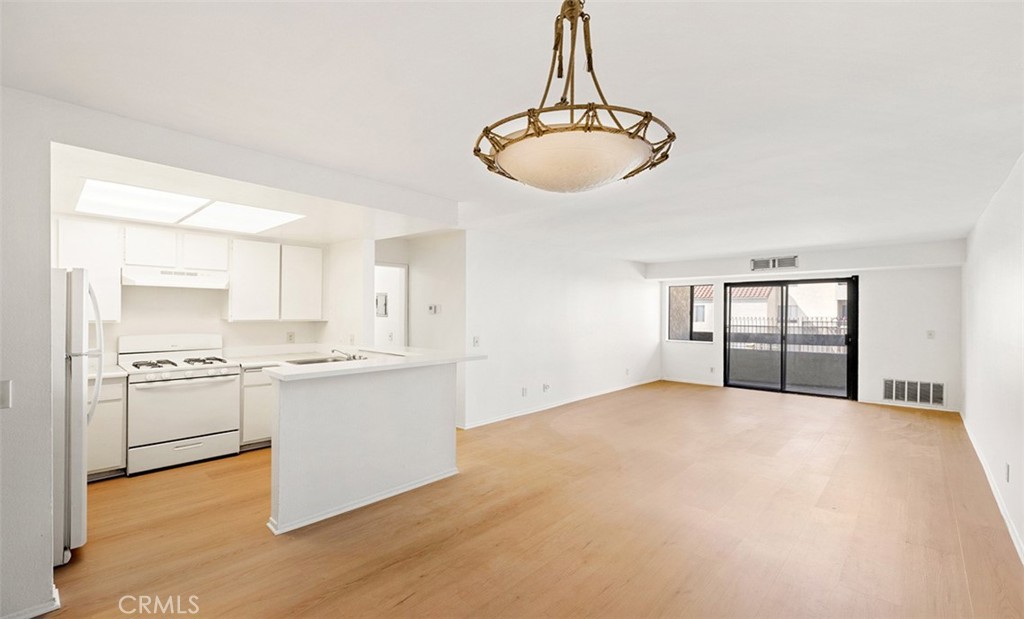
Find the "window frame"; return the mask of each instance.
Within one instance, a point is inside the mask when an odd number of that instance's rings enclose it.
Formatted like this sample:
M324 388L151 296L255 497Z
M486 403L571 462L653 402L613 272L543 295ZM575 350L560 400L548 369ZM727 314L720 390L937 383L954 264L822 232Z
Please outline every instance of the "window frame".
M694 327L696 319L695 288L706 286L710 288L712 292L710 304L714 308L715 300L714 284L707 283L705 284L666 284L665 291L665 341L672 342L691 342L712 343L714 339L714 326L708 331L695 331ZM683 338L672 337L672 288L689 288L689 313L688 338Z

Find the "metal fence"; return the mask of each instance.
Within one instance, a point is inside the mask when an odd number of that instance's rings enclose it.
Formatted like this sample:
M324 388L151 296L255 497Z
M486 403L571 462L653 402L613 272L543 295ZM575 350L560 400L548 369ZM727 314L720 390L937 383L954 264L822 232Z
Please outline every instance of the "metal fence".
M787 352L806 352L840 354L846 354L846 336L848 332L848 322L846 318L824 317L799 317L789 321L785 326L787 348ZM781 350L782 319L767 317L732 317L726 328L730 348L748 350Z

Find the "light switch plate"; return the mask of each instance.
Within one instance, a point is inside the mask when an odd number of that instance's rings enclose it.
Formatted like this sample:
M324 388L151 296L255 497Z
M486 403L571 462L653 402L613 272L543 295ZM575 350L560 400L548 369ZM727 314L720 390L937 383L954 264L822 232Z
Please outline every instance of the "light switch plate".
M8 409L12 408L13 388L13 384L11 380L2 380L0 383L0 409Z

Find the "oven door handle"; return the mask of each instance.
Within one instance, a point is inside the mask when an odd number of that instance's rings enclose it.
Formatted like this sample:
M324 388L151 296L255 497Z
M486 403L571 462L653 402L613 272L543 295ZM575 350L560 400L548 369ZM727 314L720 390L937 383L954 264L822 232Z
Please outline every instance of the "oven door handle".
M214 377L202 377L182 379L173 379L143 383L134 383L130 386L136 389L152 389L185 386L192 385L192 386L225 382L236 381L240 378L237 374L232 376Z

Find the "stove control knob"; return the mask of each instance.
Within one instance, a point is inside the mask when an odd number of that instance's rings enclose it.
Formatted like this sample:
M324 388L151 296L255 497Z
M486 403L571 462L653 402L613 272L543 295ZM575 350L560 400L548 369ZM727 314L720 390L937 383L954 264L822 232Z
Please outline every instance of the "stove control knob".
M158 377L154 374L147 374L145 378L147 379L145 380L153 380L157 378Z
M192 372L188 371L187 371L183 373L186 378L190 378L192 376Z
M229 370L227 369L221 369L220 372L222 374L228 374L229 372Z
M213 369L207 371L208 375L212 376L216 374L215 370L211 370Z
M165 379L169 379L171 376L172 375L168 372L164 372L161 376Z

